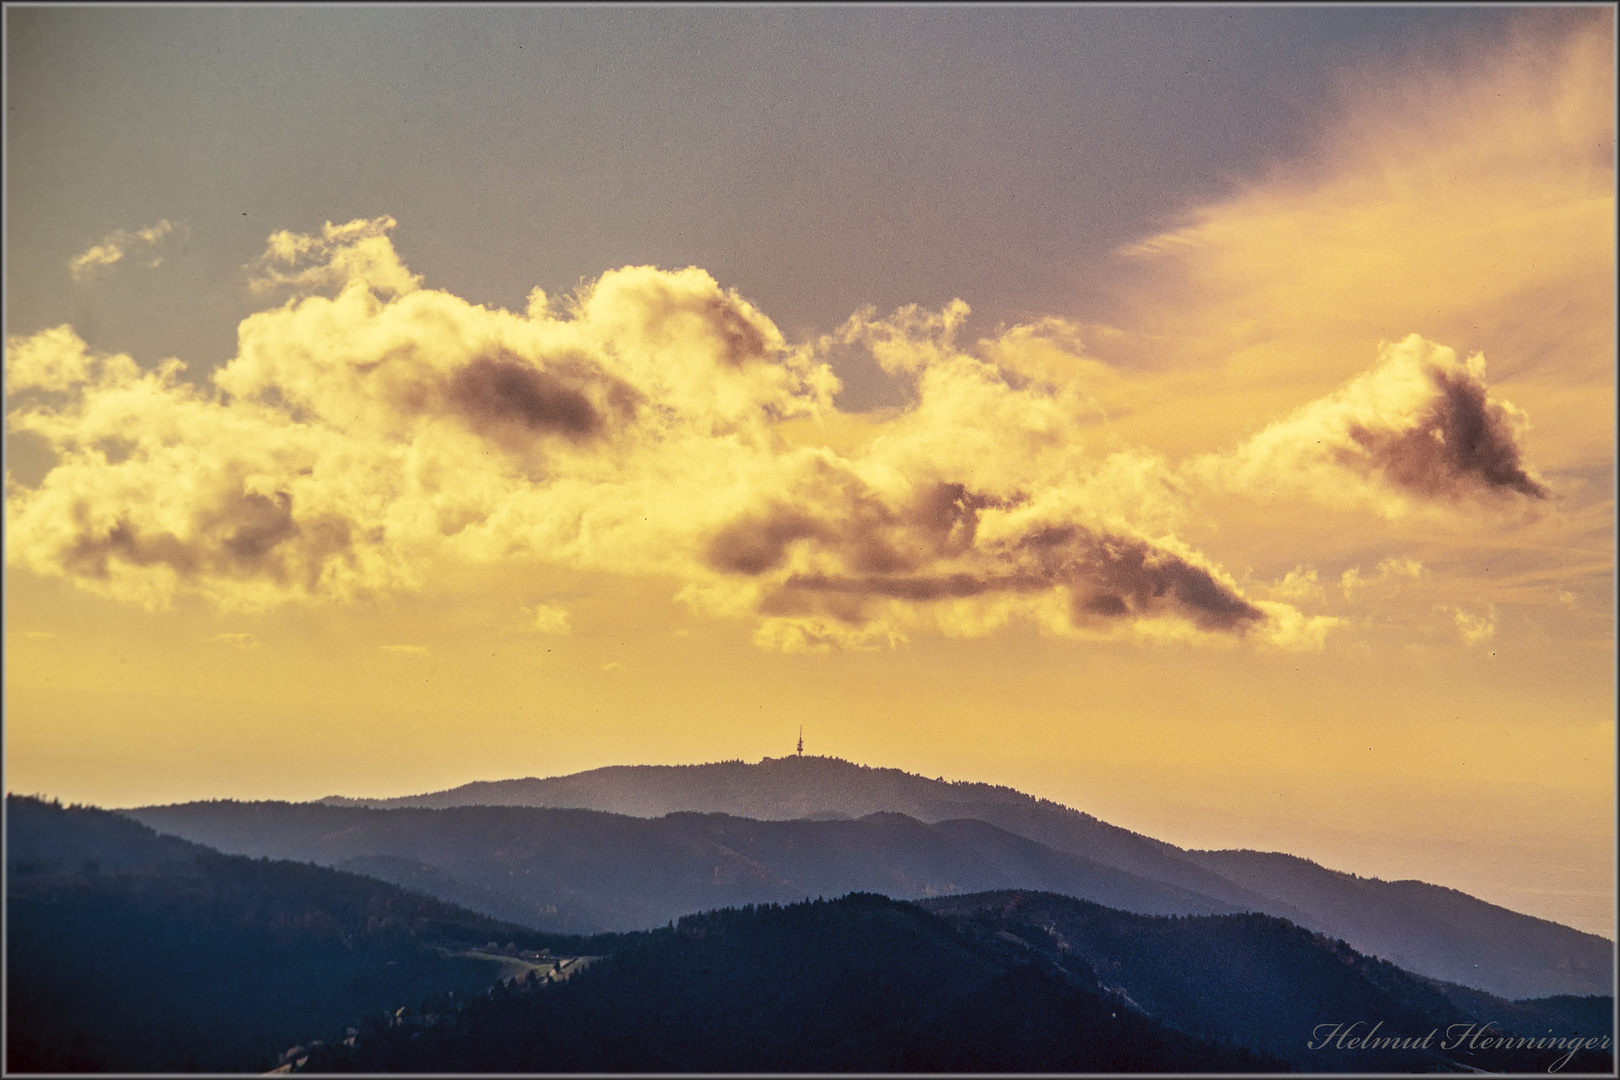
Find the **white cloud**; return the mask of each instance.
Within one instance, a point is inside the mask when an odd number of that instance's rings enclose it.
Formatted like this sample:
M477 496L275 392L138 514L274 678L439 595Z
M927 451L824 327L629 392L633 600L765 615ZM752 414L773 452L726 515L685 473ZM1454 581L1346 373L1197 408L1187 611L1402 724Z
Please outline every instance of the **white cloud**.
M65 391L89 379L93 361L83 340L66 324L26 337L14 336L7 339L5 371L7 390L13 393L33 389L56 392Z
M154 252L161 241L177 228L184 232L187 227L164 219L151 226L135 230L115 230L86 250L70 258L68 265L70 276L76 281L81 281L95 269L116 264L132 253L145 253L143 264L146 268L155 268L163 260Z
M1282 578L1269 586L1270 595L1279 599L1298 602L1307 601L1321 602L1325 597L1325 590L1321 584L1316 569L1312 568L1295 567Z
M253 291L263 293L282 287L309 289L340 287L358 281L379 294L403 295L420 287L421 277L411 274L399 260L387 235L397 226L393 217L383 216L370 220L358 219L339 226L327 221L318 235L306 235L284 230L271 234L264 254L246 268L254 274L249 283Z
M1496 630L1496 608L1492 604L1483 615L1475 614L1459 608L1453 610L1453 616L1461 640L1467 645L1472 646L1482 644L1494 637Z
M1412 335L1397 344L1381 346L1378 365L1329 395L1297 409L1290 417L1272 424L1228 455L1203 455L1188 464L1188 473L1209 484L1263 498L1300 494L1331 506L1364 506L1388 517L1398 517L1417 509L1465 499L1545 499L1550 493L1541 478L1523 462L1520 444L1528 422L1520 410L1487 394L1482 356L1460 361L1453 350Z
M238 353L203 390L179 379L179 362L144 371L126 356L94 354L65 326L10 343L10 387L66 393L67 401L23 400L8 421L48 441L59 460L36 488L15 486L7 503L8 561L112 598L158 608L187 593L234 611L292 603L339 603L428 587L436 565L510 563L676 579L680 601L706 615L753 620L760 646L791 651L896 646L917 635L980 636L1021 621L1064 636L1318 649L1339 620L1298 610L1325 595L1314 571L1296 570L1254 600L1219 563L1187 542L1201 484L1254 488L1260 475L1359 477L1383 511L1391 489L1408 501L1448 500L1456 484L1537 485L1508 452L1516 414L1484 396L1480 366L1414 337L1387 352L1377 369L1228 454L1178 466L1150 450L1104 441L1095 427L1124 383L1075 351L1096 331L1043 320L968 349L956 341L967 307L857 314L834 336L790 347L766 315L699 269L620 268L556 306L537 290L523 314L485 308L422 285L393 250L390 217L271 236L259 281L301 294L241 323ZM869 437L842 448L785 438L787 424L838 420L827 350L854 345L915 385L914 404L868 423ZM1437 465L1386 476L1414 452L1401 441L1459 399L1498 441L1484 465L1443 439ZM568 633L568 611L541 603L531 618L539 632Z
M565 608L548 604L541 604L536 606L532 620L534 628L544 634L561 635L571 633L570 614Z
M1379 577L1385 579L1399 577L1403 577L1415 580L1421 579L1425 573L1425 569L1420 561L1416 559L1403 557L1389 557L1379 562L1377 570Z

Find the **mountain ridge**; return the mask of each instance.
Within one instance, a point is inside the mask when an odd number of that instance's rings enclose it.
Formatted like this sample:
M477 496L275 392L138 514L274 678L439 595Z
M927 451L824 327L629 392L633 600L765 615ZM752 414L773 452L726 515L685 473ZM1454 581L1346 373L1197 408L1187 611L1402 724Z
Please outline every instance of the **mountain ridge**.
M928 824L966 818L981 820L1047 845L1238 906L1261 902L1258 896L1184 858L1175 846L1105 822L1087 813L1004 786L971 781L940 781L888 767L867 766L831 757L793 755L752 764L737 760L706 764L611 766L558 777L476 782L424 795L377 799L351 799L329 795L319 803L382 809L494 805L589 809L641 817L656 817L675 812L716 812L763 820L787 820L832 813L855 819L877 812L898 812Z
M380 877L553 932L644 929L696 910L865 890L908 898L1038 882L1060 891L1152 913L1213 913L1235 910L1219 900L1057 850L975 819L928 824L896 812L879 812L854 820L763 820L690 810L649 819L584 809L504 806L376 809L318 804L216 802L125 811L150 826L237 854L303 859Z
M1253 852L1257 858L1190 850L1110 824L1080 810L999 785L929 778L894 768L867 766L828 757L794 755L749 763L738 760L696 765L617 765L556 777L482 781L420 795L377 799L325 798L322 804L377 807L444 807L475 804L568 807L642 816L682 812L721 812L765 820L899 811L928 824L970 818L1096 863L1205 896L1238 910L1262 911L1341 938L1371 955L1400 958L1422 974L1481 987L1508 999L1558 993L1608 993L1613 987L1613 944L1608 939L1505 908L1439 885L1383 881L1332 870L1298 856ZM1384 922L1362 918L1357 906L1370 905L1383 914ZM1525 954L1504 964L1490 959L1505 948Z

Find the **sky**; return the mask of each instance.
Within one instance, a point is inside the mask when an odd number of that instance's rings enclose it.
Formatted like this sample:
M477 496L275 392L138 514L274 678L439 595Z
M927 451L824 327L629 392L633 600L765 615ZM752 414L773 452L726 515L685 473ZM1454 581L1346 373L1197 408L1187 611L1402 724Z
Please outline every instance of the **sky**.
M194 799L396 795L615 764L753 759L805 750L945 778L1008 784L1180 845L1285 850L1364 877L1418 878L1614 936L1615 23L1612 7L86 8L6 6L6 789L111 807Z

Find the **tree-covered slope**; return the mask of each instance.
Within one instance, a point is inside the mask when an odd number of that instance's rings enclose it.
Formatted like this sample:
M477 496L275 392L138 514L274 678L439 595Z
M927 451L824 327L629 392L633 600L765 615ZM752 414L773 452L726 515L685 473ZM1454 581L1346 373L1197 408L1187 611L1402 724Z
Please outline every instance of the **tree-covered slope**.
M728 1071L1351 1072L1610 1071L1609 1031L1569 1024L1572 1012L1513 1002L1523 1023L1512 1028L1451 998L1445 987L1273 917L1251 914L1199 917L1144 917L1045 893L1001 892L907 904L872 895L709 912L636 938L565 986L504 986L472 999L431 1001L401 1017L369 1017L351 1046L328 1045L310 1057L309 1069L365 1072ZM1559 1040L1557 1044L1518 1045L1522 1037Z
M676 928L654 932L561 986L507 989L459 1004L444 999L394 1023L378 1017L363 1025L355 1046L324 1046L307 1064L317 1071L589 1072L952 1071L1264 1071L1278 1066L1261 1056L1191 1037L1122 1007L1100 991L1085 965L1047 961L995 940L976 940L914 906L859 893L836 901L727 910L682 919Z
M1497 1071L1541 1071L1564 1054L1563 1049L1508 1051L1464 1043L1449 1047L1463 1032L1489 1024L1522 1037L1612 1038L1612 1026L1595 1018L1612 1007L1612 998L1560 1010L1540 1002L1508 1003L1448 986L1362 954L1339 941L1273 917L1253 913L1187 918L1142 916L1048 893L1013 891L920 902L963 931L1018 941L1035 954L1082 959L1121 1000L1175 1028L1208 1039L1222 1039L1276 1056L1305 1071L1449 1071L1459 1066ZM1340 1024L1353 1040L1379 1024L1378 1037L1431 1037L1426 1047L1364 1049L1347 1040L1311 1048ZM1583 1056L1571 1062L1606 1071L1613 1066L1608 1052Z
M171 837L110 812L7 797L7 1071L262 1071L275 1066L281 1050L331 1031L335 1019L414 1003L430 993L483 991L497 978L498 962L454 955L492 940L563 950L574 942L536 934L380 881L311 865L229 856Z

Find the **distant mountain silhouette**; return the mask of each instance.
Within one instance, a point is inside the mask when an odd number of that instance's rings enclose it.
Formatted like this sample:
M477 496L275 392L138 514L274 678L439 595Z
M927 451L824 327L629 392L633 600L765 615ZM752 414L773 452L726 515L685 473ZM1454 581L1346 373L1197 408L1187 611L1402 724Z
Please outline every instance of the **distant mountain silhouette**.
M1549 921L1509 911L1456 890L1413 880L1385 881L1329 870L1309 860L1285 854L1248 851L1192 851L1188 857L1250 889L1309 913L1303 924L1328 931L1363 950L1432 977L1486 990L1505 998L1523 998L1575 991L1591 994L1613 990L1613 954L1610 942Z
M482 805L589 809L641 817L657 817L676 812L717 813L762 820L860 818L875 813L900 813L927 824L966 818L983 821L1060 850L1243 909L1252 906L1261 898L1189 860L1175 846L1105 823L1085 813L1002 786L930 779L890 768L873 768L830 757L792 756L749 764L739 761L687 766L613 766L562 777L481 782L427 795L368 800L332 796L320 801L329 805L386 808L437 808Z
M965 818L983 821L1051 848L1151 881L1185 890L1226 909L1265 912L1347 941L1360 951L1398 961L1413 971L1483 989L1505 998L1610 993L1614 976L1614 946L1607 939L1503 908L1453 890L1417 881L1387 882L1331 871L1298 857L1247 852L1192 852L1103 822L1089 815L1006 787L931 779L894 769L866 767L833 758L791 756L749 764L739 761L689 766L615 766L561 777L481 782L426 795L374 800L327 798L327 805L388 807L522 806L583 808L648 817L677 812L715 812L768 820L897 812L929 824ZM1177 909L1140 905L1117 893L1085 897L1143 913L1167 913ZM1221 907L1179 909L1188 914L1221 911ZM1037 888L1033 878L1018 883Z
M495 982L501 963L450 954L492 940L561 952L586 951L578 942L533 933L372 879L298 863L254 861L161 835L119 814L12 796L6 802L7 965L6 995L7 1071L264 1071L276 1066L279 1053L302 1041L329 1034L335 1023L444 992L481 993Z
M654 927L699 909L870 891L903 898L1032 885L1136 910L1160 913L1206 913L1235 910L1231 905L1042 845L979 820L958 820L929 825L898 813L873 814L857 820L757 820L720 814L678 813L651 819L586 810L503 807L380 810L312 804L211 802L128 811L146 824L232 853L308 860L376 876L510 920L557 932L584 933Z
M693 916L638 938L563 987L504 987L484 997L427 1002L412 1014L364 1021L352 1046L327 1045L310 1058L311 1071L589 1072L594 1071L1041 1071L1310 1072L1546 1071L1567 1049L1478 1047L1457 1038L1484 1022L1434 983L1268 915L1146 918L1051 894L1010 891L904 904L864 893L833 901L724 910ZM1332 1043L1323 1028L1359 1022L1357 1031L1413 1041L1403 1048ZM1524 1017L1558 1025L1558 1039L1602 1040L1607 1029L1571 1027L1534 1003L1520 1004ZM1561 1065L1568 1073L1611 1071L1614 1064L1611 1051L1580 1050ZM1585 1003L1596 1014L1607 999ZM1520 1034L1498 1026L1496 1038Z

